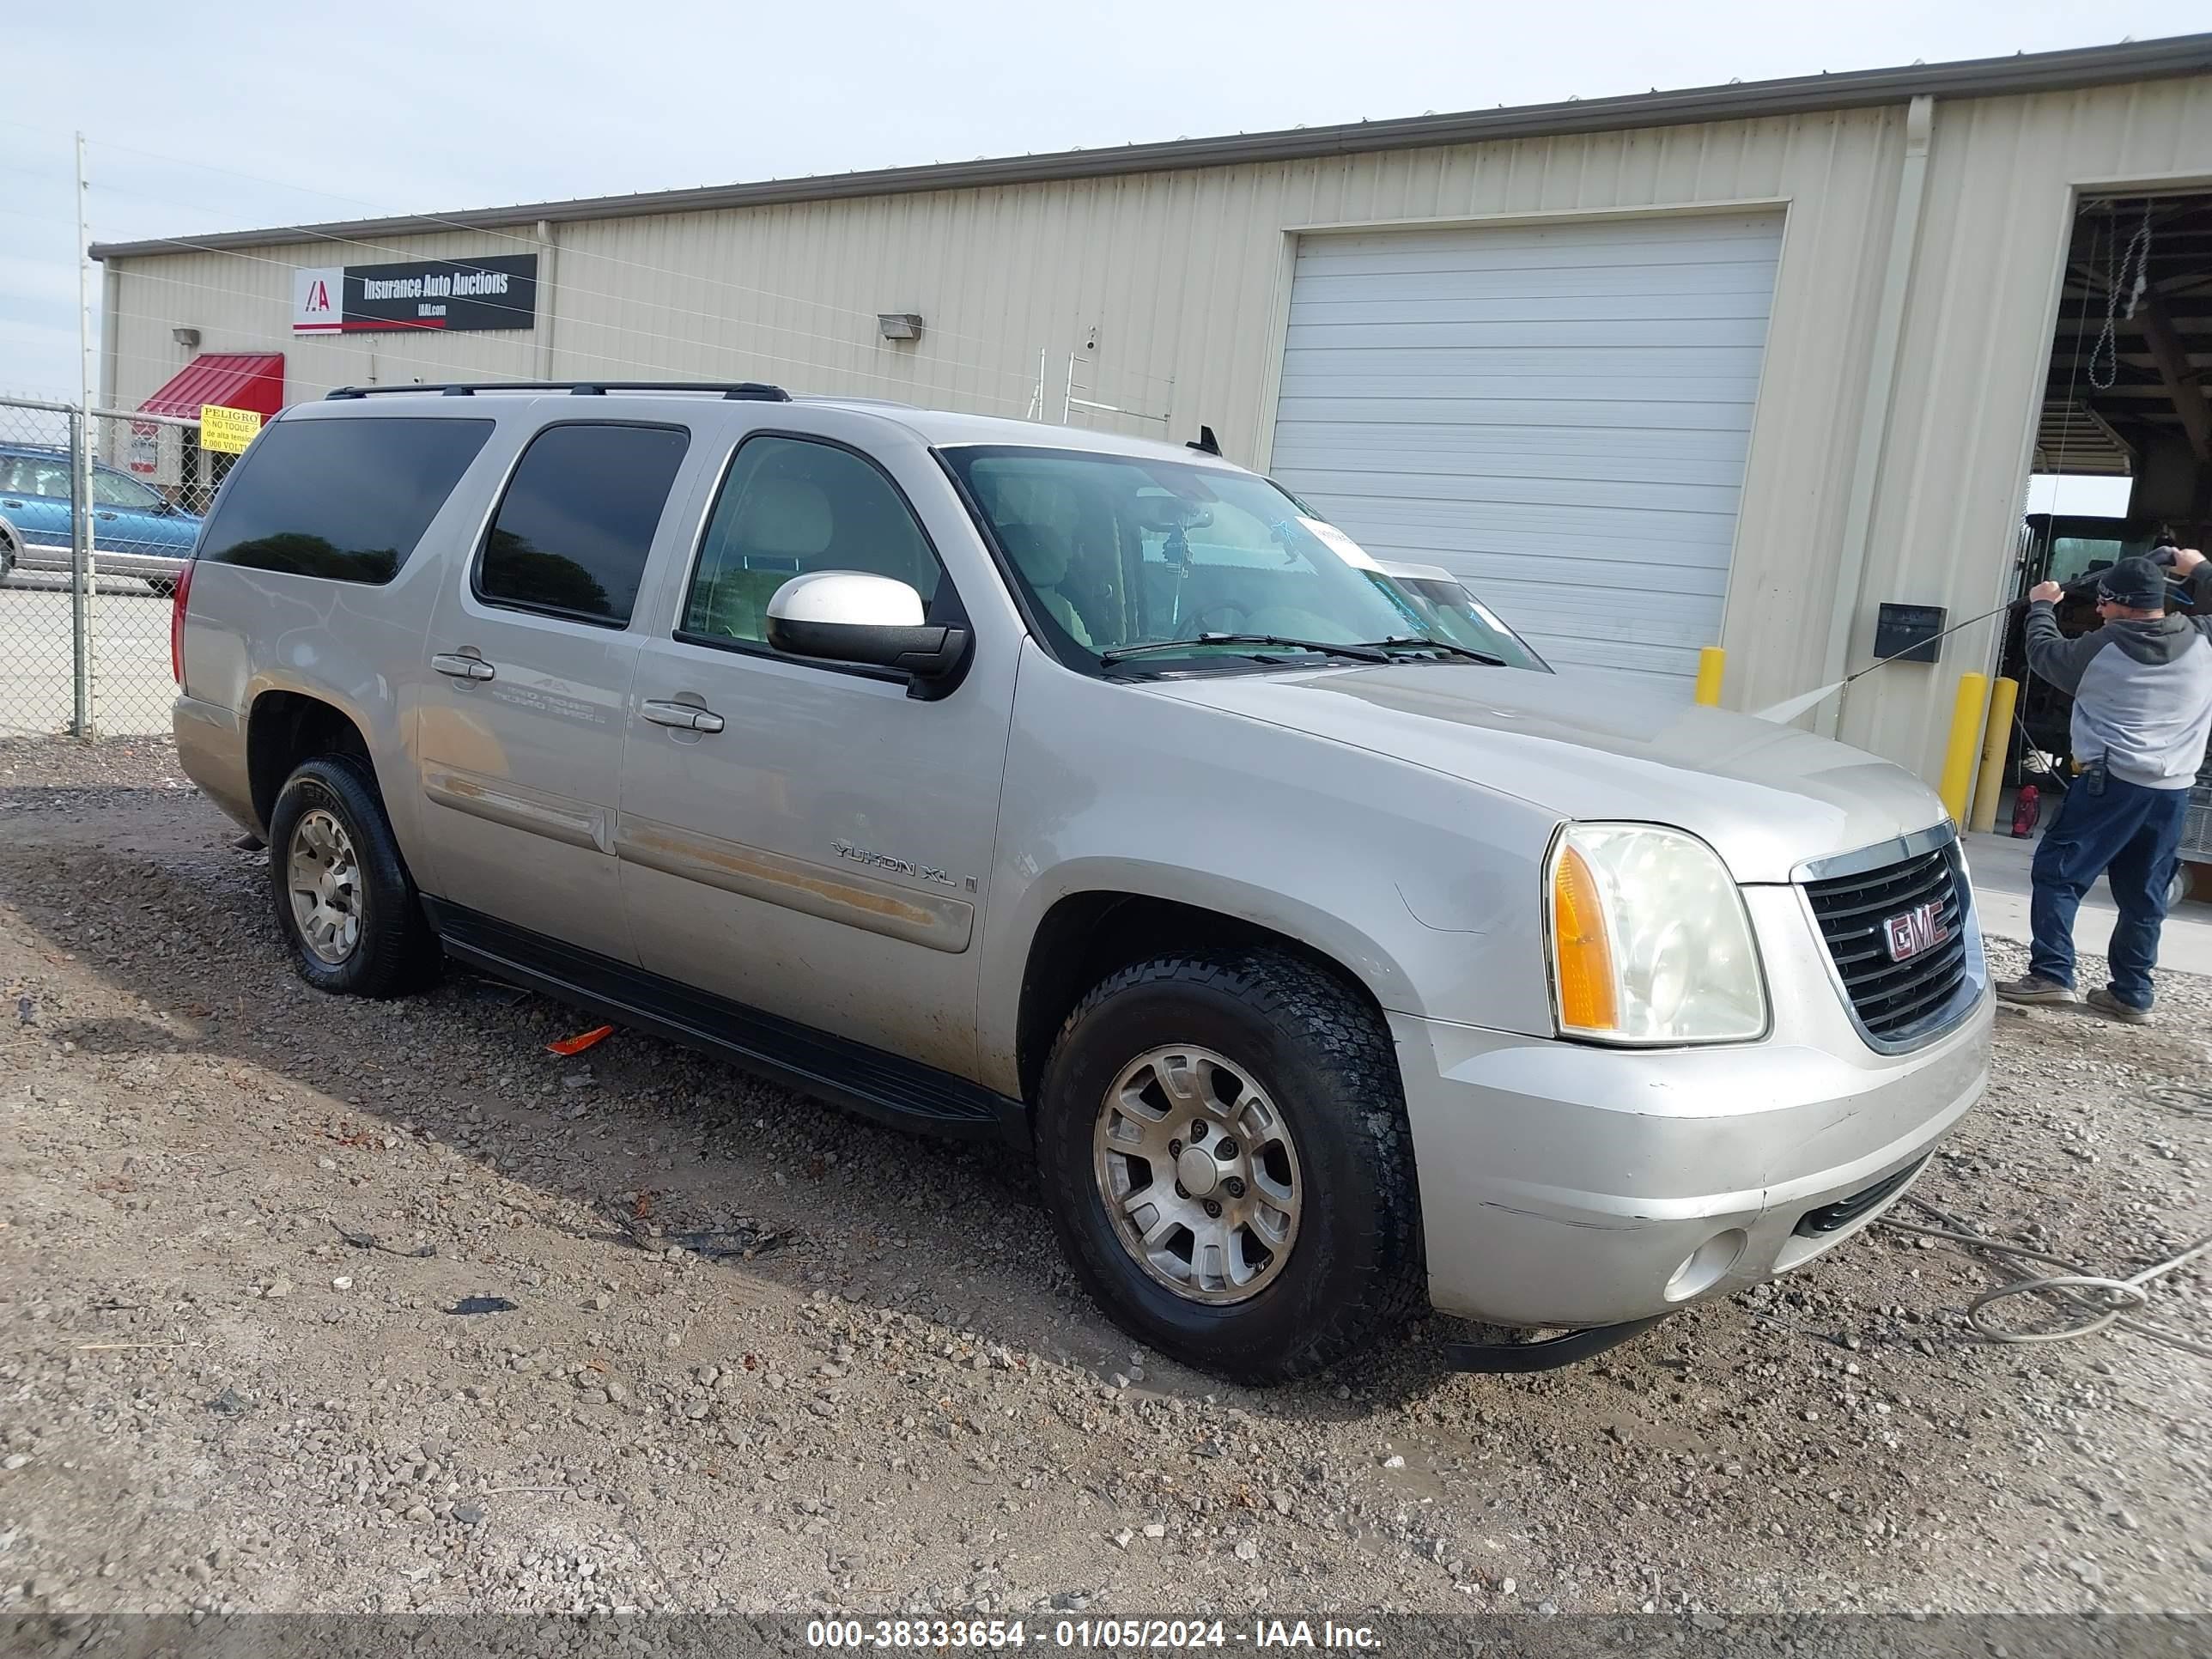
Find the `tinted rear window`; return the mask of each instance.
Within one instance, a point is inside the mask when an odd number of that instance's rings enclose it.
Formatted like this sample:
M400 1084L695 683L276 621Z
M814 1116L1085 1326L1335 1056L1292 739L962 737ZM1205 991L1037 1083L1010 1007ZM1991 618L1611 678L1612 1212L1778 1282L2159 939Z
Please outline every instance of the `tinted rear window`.
M477 595L489 603L543 611L605 625L627 625L654 536L690 437L682 428L576 422L549 427L532 441L514 473L487 538L477 580Z
M227 480L201 543L200 559L260 569L371 584L388 582L403 568L429 524L492 432L489 421L418 418L360 418L279 421L262 434Z

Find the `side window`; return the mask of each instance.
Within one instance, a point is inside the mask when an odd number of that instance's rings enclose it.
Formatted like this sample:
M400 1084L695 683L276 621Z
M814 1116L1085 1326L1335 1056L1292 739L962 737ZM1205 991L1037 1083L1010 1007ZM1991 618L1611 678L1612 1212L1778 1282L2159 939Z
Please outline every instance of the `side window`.
M571 422L548 428L531 441L499 507L482 553L476 589L485 603L542 611L607 626L627 626L653 538L690 440L687 429Z
M95 470L93 478L93 497L95 504L118 507L143 511L157 506L160 499L152 490L124 476L104 470Z
M66 458L49 459L23 459L17 462L11 488L21 493L63 501L73 499L70 463Z
M360 416L277 420L261 433L225 482L202 540L201 560L290 574L372 584L388 582L398 573L493 429L489 420Z
M708 641L764 644L766 607L777 589L795 574L829 570L860 571L893 578L914 586L927 608L936 593L941 571L935 555L900 493L880 471L855 453L829 443L763 434L740 445L713 507L690 587L680 632Z

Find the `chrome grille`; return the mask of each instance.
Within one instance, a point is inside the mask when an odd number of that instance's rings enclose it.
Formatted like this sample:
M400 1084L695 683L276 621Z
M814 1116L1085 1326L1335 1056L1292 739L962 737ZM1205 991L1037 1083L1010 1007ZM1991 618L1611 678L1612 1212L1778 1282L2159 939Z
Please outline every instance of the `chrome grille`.
M1870 1037L1887 1044L1906 1043L1948 1012L1967 975L1968 947L1965 893L1954 844L1948 843L1866 872L1807 882L1804 886L1813 912L1859 1023ZM1941 942L1901 961L1892 961L1886 942L1885 921L1935 902L1947 935Z

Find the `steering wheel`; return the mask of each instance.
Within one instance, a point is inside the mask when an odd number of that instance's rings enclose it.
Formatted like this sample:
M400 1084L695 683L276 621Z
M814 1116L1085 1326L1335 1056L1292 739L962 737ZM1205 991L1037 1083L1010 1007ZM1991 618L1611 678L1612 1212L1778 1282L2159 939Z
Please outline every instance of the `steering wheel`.
M1219 602L1194 614L1192 621L1197 634L1213 633L1235 633L1249 631L1248 625L1248 614L1243 607L1231 602Z

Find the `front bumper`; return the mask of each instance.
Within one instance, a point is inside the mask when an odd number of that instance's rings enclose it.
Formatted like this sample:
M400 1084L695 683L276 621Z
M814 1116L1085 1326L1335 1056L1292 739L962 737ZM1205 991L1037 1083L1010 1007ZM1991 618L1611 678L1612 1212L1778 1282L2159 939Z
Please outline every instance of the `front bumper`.
M1859 1231L1900 1194L1935 1144L1978 1098L1986 1085L1992 1006L1985 992L1958 1025L1908 1054L1877 1054L1857 1036L1790 889L1748 890L1776 1001L1776 1032L1763 1042L1733 1047L1637 1051L1535 1038L1404 1015L1391 1015L1417 1156L1432 1305L1443 1312L1503 1326L1600 1328L1648 1319L1793 1269ZM1802 947L1775 951L1776 938L1802 939Z

